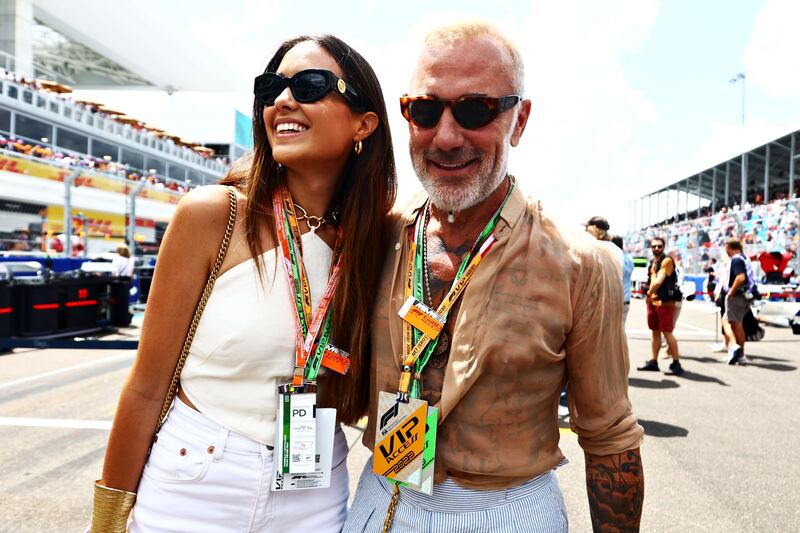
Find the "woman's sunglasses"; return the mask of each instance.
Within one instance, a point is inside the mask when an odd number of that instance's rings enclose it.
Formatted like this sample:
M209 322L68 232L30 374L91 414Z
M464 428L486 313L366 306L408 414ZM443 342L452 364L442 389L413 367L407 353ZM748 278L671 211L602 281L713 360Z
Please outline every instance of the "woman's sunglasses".
M320 100L332 91L343 96L351 105L360 105L360 100L358 94L333 72L321 69L309 69L298 72L289 78L274 72L267 72L255 78L254 89L255 98L264 105L268 107L274 105L277 97L288 87L296 101L300 103L312 103Z
M484 96L463 96L457 99L441 99L429 96L404 96L400 98L401 111L405 119L416 126L422 128L434 128L439 122L445 108L450 108L454 118L459 125L467 129L476 129L484 127L490 123L500 114L514 107L522 98L517 95L510 95L497 98Z

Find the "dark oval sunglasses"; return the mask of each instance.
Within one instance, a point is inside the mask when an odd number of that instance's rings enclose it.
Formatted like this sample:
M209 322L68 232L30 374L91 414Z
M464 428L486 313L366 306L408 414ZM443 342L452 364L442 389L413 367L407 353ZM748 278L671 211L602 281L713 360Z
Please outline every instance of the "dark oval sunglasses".
M497 98L485 96L463 96L457 99L441 99L430 96L404 96L400 98L401 111L405 119L411 123L421 128L434 128L439 122L445 108L450 108L454 118L459 125L467 129L478 129L489 124L500 114L514 107L522 98L518 95L508 95Z
M317 69L305 69L288 78L276 72L267 72L255 78L254 87L255 98L264 105L268 107L274 105L276 99L288 86L295 100L300 103L312 103L320 100L332 91L340 95L352 105L360 105L359 95L343 80L329 70Z

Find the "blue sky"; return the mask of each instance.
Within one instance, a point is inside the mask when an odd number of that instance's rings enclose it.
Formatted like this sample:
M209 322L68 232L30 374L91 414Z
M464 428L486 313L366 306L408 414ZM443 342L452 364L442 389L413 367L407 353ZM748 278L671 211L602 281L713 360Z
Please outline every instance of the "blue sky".
M169 97L162 92L92 94L107 103L196 141L220 141L232 134L232 108L250 110L250 84L280 41L299 33L332 32L350 43L372 63L382 83L389 108L400 176L401 196L408 196L418 187L406 154L407 126L396 110L396 100L407 88L417 46L426 28L438 22L477 17L491 20L516 39L525 60L527 94L533 101L533 115L519 147L512 152L511 169L526 192L543 200L548 211L574 225L598 213L609 217L614 232L627 230L629 200L800 127L800 56L794 50L792 21L800 20L800 3L795 0L764 0L739 2L671 0L574 0L558 2L534 0L439 1L434 3L416 0L400 3L377 0L326 3L279 0L231 0L223 9L218 2L183 0L166 4L151 0L129 5L114 4L114 10L144 10L159 23L151 28L169 49L190 46L196 76L184 87ZM747 124L740 126L740 87L727 83L739 71L747 74ZM124 52L157 70L163 57L134 45ZM72 0L70 9L112 9L94 0ZM118 26L104 38L110 43L118 33L138 31ZM201 91L204 79L218 91L212 94ZM59 0L34 0L58 10Z

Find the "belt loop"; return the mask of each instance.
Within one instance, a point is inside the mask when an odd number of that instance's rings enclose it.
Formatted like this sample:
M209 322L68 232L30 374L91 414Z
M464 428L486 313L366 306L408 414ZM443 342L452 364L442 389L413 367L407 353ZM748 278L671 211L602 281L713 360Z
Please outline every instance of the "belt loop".
M213 459L216 463L222 459L223 453L229 433L228 429L220 427L217 437L215 440L213 455Z

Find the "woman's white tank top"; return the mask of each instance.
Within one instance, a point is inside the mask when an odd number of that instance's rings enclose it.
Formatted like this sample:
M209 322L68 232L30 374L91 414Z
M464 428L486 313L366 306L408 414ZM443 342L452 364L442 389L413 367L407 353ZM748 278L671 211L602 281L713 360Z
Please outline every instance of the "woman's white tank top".
M264 253L264 282L260 283L253 258L229 269L218 278L203 313L180 380L183 391L196 408L211 420L226 428L265 444L273 445L277 408L277 386L290 381L294 367L296 318L290 290L282 262L276 269L274 249ZM302 235L303 259L311 291L313 310L317 306L327 284L332 251L324 241L312 231Z

